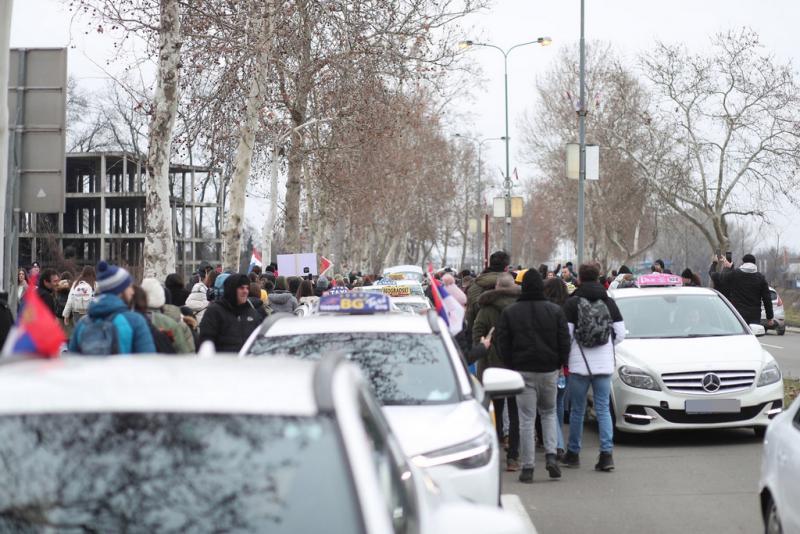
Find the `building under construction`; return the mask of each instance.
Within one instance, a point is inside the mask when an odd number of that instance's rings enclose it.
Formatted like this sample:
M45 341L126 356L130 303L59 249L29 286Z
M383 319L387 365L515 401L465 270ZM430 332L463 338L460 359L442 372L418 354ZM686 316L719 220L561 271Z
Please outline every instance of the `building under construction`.
M43 265L73 264L77 267L103 260L127 267L137 279L141 278L145 237L146 199L146 175L143 157L127 152L67 153L65 181L65 212L50 214L24 214L20 223L19 246L19 263L27 267L36 259ZM219 200L219 171L210 168L184 165L171 165L169 170L170 198L177 272L185 276L192 272L204 261L215 265L221 263L222 242L220 232L222 212Z

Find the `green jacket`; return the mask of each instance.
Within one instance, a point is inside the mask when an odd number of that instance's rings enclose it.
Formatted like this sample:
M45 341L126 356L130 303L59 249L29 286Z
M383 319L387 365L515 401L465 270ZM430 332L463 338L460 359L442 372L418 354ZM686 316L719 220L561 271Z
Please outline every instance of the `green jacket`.
M168 317L174 320L178 326L178 330L182 336L184 345L180 345L187 347L186 353L192 353L196 352L196 349L193 335L190 327L183 321L183 317L179 307L169 304L165 304L162 311ZM183 353L180 349L179 351L176 343L176 349L179 354Z
M477 316L479 307L478 300L482 293L490 290L494 290L499 272L488 271L480 274L472 283L467 290L466 324L470 330Z
M185 325L182 320L180 324L170 317L158 311L150 310L149 317L153 326L166 333L170 331L173 341L172 343L177 354L185 354L194 352L192 347L188 345L180 327L181 324Z
M480 295L478 300L479 310L475 319L472 330L473 343L478 343L481 337L485 336L497 323L503 310L512 304L516 303L521 293L521 289L518 285L511 288L490 290ZM486 367L503 367L502 361L496 350L496 331L493 335L492 344L488 350Z

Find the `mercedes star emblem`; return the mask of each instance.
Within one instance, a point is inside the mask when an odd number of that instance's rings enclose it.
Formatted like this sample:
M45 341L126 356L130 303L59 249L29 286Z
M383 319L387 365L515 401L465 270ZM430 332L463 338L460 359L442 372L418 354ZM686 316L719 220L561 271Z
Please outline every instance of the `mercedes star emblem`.
M721 381L718 375L714 373L708 373L702 377L702 386L705 391L712 393L716 392L720 389L721 385Z

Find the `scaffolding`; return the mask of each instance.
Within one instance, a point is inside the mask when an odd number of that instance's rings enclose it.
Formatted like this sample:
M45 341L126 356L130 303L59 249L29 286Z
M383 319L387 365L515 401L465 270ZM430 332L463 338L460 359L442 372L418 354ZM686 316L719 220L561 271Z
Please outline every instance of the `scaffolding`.
M56 261L55 255L62 254L61 260L71 260L77 265L95 264L101 260L124 266L140 280L143 267L146 207L146 178L144 157L128 152L68 153L66 158L65 191L65 213L39 214L26 213L21 215L19 241L19 263L24 266L38 260L44 264ZM218 198L219 171L213 168L175 164L169 169L170 201L177 272L185 277L196 270L203 261L215 265L221 263L222 240L220 236L222 212Z

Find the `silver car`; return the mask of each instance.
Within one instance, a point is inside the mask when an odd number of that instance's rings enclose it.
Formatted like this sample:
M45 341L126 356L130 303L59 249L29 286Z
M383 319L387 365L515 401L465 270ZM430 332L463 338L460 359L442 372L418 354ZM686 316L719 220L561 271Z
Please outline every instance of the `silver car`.
M775 289L771 287L769 287L772 302L775 325L771 327L767 327L767 322L766 313L762 304L761 322L765 329L774 329L778 335L785 335L785 318L783 302Z

